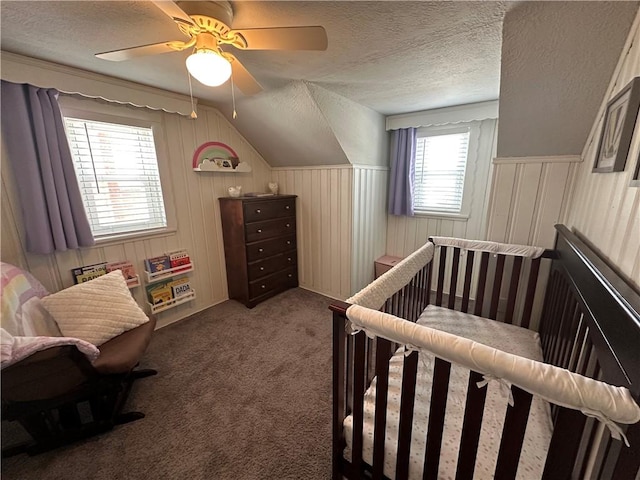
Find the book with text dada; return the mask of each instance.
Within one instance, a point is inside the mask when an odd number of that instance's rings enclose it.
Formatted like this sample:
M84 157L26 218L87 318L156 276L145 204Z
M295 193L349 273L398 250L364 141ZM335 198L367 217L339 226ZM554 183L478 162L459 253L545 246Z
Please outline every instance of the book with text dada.
M74 280L75 284L83 283L103 275L107 273L107 263L98 263L100 264L95 264L76 268L72 269L72 273Z

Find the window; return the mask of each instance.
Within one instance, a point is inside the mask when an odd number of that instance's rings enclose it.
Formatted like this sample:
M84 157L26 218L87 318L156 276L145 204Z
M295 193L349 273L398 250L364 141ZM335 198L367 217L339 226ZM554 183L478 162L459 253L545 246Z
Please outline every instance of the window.
M150 127L110 123L66 116L65 121L66 130L85 209L87 213L93 234L97 238L167 228L167 222L153 132Z
M417 137L415 171L414 200L414 210L419 213L424 212L432 212L455 215L463 213L463 198L470 133L469 127L448 127L446 128L431 128L419 129Z

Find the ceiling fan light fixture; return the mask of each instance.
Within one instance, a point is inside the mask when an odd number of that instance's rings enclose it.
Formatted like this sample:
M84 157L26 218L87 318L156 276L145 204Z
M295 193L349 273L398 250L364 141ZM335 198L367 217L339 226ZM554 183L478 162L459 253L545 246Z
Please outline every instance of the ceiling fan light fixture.
M186 59L186 65L189 72L196 80L207 86L214 87L219 86L226 82L231 77L231 65L229 61L223 57L216 51L207 49L198 49Z

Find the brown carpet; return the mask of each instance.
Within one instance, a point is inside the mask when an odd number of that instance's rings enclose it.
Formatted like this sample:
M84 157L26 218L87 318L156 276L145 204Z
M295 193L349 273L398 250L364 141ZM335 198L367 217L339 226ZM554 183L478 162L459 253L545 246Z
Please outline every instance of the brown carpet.
M249 310L235 301L228 301L156 332L141 367L156 368L159 375L135 382L125 410L141 410L146 418L76 444L32 457L22 454L2 461L2 479L216 479L329 479L331 474L331 314L327 308L331 299L300 289L292 289Z

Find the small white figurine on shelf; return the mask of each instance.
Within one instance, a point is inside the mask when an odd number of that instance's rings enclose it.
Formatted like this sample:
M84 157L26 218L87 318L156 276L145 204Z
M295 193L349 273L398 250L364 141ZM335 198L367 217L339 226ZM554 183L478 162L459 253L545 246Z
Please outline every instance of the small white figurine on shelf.
M269 189L272 194L277 195L278 193L278 183L274 182L269 182L268 185Z
M241 196L242 186L237 186L233 187L233 186L228 188L228 192L230 197L239 197Z

